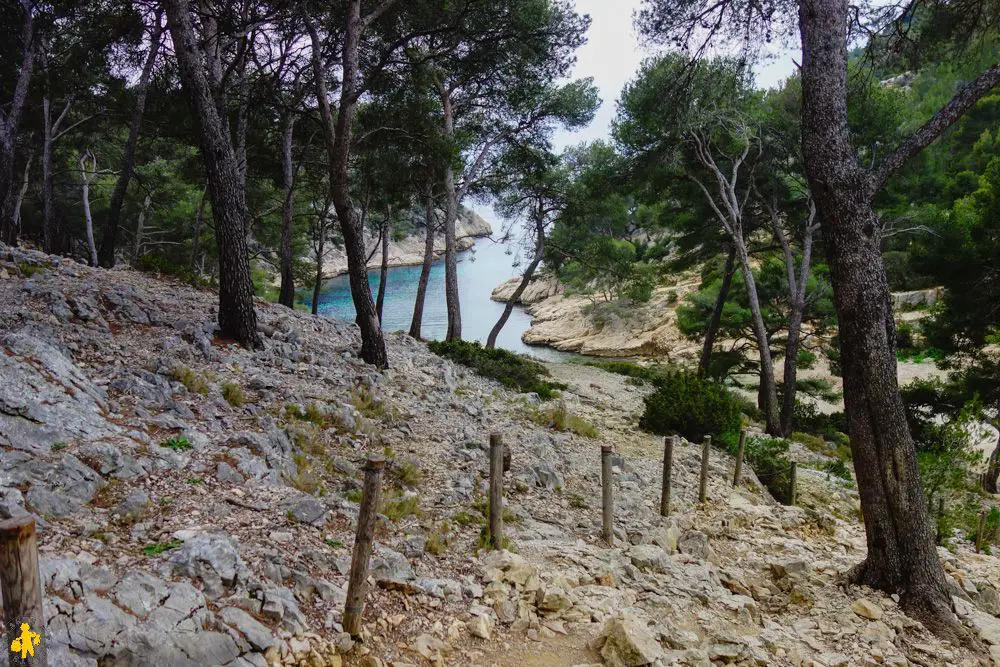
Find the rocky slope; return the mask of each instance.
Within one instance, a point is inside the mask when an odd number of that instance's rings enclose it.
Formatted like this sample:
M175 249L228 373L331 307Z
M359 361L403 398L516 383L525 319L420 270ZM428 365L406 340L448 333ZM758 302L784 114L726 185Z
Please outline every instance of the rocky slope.
M422 227L414 233L399 240L391 240L389 246L390 251L389 262L390 267L420 265L423 261L425 239ZM456 226L457 244L460 251L472 247L476 238L488 236L493 233L491 225L474 211L462 208ZM335 247L325 254L324 267L327 276L339 275L347 272L347 258L342 249ZM446 252L443 232L437 235L435 243L435 256L441 256ZM365 242L367 249L375 248L379 242L377 235L373 237L366 234ZM379 268L381 264L381 249L373 256L368 268ZM424 223L422 219L413 221L415 226Z
M365 665L521 665L555 667L575 665L973 665L989 658L936 640L881 593L844 584L841 574L865 555L851 486L803 468L802 507L776 506L751 473L737 489L731 489L732 459L713 451L708 503L696 505L698 448L684 443L675 454L673 516L658 517L661 443L635 427L646 389L588 366L552 365L552 373L570 387L563 398L569 411L595 424L602 435L592 440L538 425L536 398L510 392L429 353L424 345L399 335L389 336L390 371L376 373L357 359L358 334L352 325L259 303L264 350L250 352L214 336L213 295L130 271L100 271L38 253L0 247L0 511L7 517L31 512L38 520L50 665ZM374 452L391 459L361 642L353 642L340 628L363 461ZM959 542L955 553L942 552L961 616L995 649L1000 648L1000 598L992 584L1000 575L1000 562ZM513 455L506 483L507 529L517 553L479 550L488 433L501 432ZM615 445L616 546L601 543L599 447Z

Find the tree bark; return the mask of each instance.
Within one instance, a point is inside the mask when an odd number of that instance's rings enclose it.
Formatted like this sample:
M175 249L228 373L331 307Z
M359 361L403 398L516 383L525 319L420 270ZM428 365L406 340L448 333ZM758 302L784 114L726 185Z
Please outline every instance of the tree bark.
M799 16L803 55L801 68L803 93L802 138L807 176L823 228L839 326L846 415L865 526L868 555L852 574L854 580L900 596L903 608L935 632L956 640L968 636L955 618L929 519L914 448L898 388L894 322L889 290L880 253L879 224L872 207L876 186L871 175L859 165L849 138L847 106L847 22L850 11L846 0L801 0Z
M781 432L786 438L790 435L793 427L792 420L797 394L796 384L797 380L798 355L801 338L801 331L806 305L806 293L810 270L814 230L818 228L813 223L815 216L815 206L811 199L809 203L810 212L803 229L803 249L801 261L797 272L795 259L788 236L782 228L776 206L768 206L771 217L773 233L783 252L787 275L789 303L790 309L784 363L783 390L783 399L781 411Z
M994 449L989 458L987 468L981 478L981 488L988 493L994 494L998 493L998 485L997 481L1000 474L1000 441L999 439L997 445Z
M15 216L15 189L13 175L17 135L35 62L34 43L33 4L22 0L21 5L24 15L22 23L22 60L9 109L5 116L0 109L0 241L10 245L16 245L19 232L19 218Z
M290 112L286 118L283 134L282 149L282 164L283 182L285 193L282 212L282 226L280 256L280 273L281 281L280 286L279 303L289 308L294 308L295 295L294 278L292 267L293 260L292 253L292 244L295 172L292 158L293 138L295 118Z
M260 348L263 344L258 330L253 300L253 290L245 231L249 215L246 207L244 181L232 144L221 117L225 110L216 106L216 99L206 77L204 61L195 32L188 0L163 0L178 64L181 82L196 122L203 161L207 172L219 257L219 310L218 319L222 335L236 340L247 347Z
M136 229L134 237L134 245L133 256L138 259L143 256L142 247L144 239L144 233L145 219L151 206L152 200L152 193L146 193L143 204L137 217Z
M136 101L129 124L129 132L123 152L121 169L112 194L98 257L101 266L111 268L114 264L122 209L126 193L134 171L135 156L146 102L149 84L159 49L162 35L161 12L157 11L150 37L150 47L145 59L136 88Z
M325 246L325 224L320 229L320 234L316 246L316 254L315 259L316 263L316 267L311 310L312 315L318 315L318 305L322 289L323 275L323 269Z
M24 199L28 191L31 167L34 157L34 150L30 150L24 168L21 185L14 202L12 215L13 225L13 229L17 232L20 228L20 220L22 205Z
M445 235L445 291L448 320L446 340L462 340L461 310L457 272L457 250L456 227L459 203L453 166L449 164L445 167L444 184L446 199L444 227ZM453 138L455 130L450 91L443 91L441 96L442 102L445 135Z
M208 186L206 184L199 202L192 232L192 248L190 260L190 270L196 271L200 274L203 270L203 263L201 259L201 236L204 219L204 212L208 194Z
M52 157L54 140L59 127L68 113L72 102L68 101L58 118L53 121L50 98L46 94L43 98L43 141L42 166L43 231L44 250L51 254L58 251L58 231L55 217L54 182L52 163Z
M768 335L764 321L752 269L744 242L741 235L738 239L733 239L733 243L744 280L752 316L751 323L758 348L760 368L759 375L759 407L764 415L766 432L772 435L780 435L780 420L778 408L775 377Z
M545 231L544 220L538 218L535 222L536 239L533 258L523 273L521 282L507 301L503 312L488 335L486 346L489 350L495 348L497 339L521 296L528 286L544 255Z
M389 251L389 242L391 230L391 222L392 208L387 206L386 216L381 229L381 255L380 280L376 303L376 312L381 326L383 319L383 310L386 291L386 286L388 273Z
M427 288L433 263L435 239L434 210L434 200L432 195L428 194L426 202L425 215L425 243L422 267L418 282L413 313L409 335L416 339L421 339L422 320Z
M699 365L698 376L705 377L708 373L715 340L721 325L721 320L724 308L730 289L735 269L735 261L736 253L734 244L730 244L724 270L722 283L706 333Z
M348 0L342 54L342 76L340 101L335 125L332 114L326 82L326 72L321 63L319 37L314 24L306 20L312 41L312 64L329 158L330 195L341 226L348 263L348 275L362 341L361 356L366 362L382 369L389 367L384 339L376 312L368 277L362 225L350 195L349 168L352 130L357 102L357 90L359 74L359 45L366 20L361 17L360 0Z
M85 227L91 266L98 266L98 255L94 237L93 222L90 205L89 194L90 181L96 173L97 169L97 159L89 148L80 158L79 162L81 177L81 197L85 220ZM88 169L87 164L88 160L92 162L93 168L92 172Z

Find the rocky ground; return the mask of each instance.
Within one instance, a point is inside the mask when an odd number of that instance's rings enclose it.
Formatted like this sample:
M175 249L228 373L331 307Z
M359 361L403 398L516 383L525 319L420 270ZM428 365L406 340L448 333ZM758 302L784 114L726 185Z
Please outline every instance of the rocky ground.
M591 367L551 365L555 378L567 383L565 408L600 429L596 439L539 426L537 396L518 395L429 353L424 345L397 334L388 337L391 370L377 374L354 356L359 340L354 326L259 303L264 350L248 351L214 336L214 295L134 272L96 270L43 254L0 248L0 514L33 514L38 520L50 665L511 665L566 667L573 665L973 665L989 659L938 640L900 612L892 597L844 584L842 574L865 555L852 485L803 468L799 507L777 506L751 473L733 490L731 457L713 450L707 504L696 504L699 448L685 443L676 451L672 517L658 517L661 443L636 427L646 389ZM371 453L390 459L362 639L354 642L340 627L363 464ZM953 553L941 550L961 617L991 645L1000 646L999 561L958 542ZM501 432L513 455L505 484L510 552L480 550L488 433ZM601 543L599 444L615 446L616 546Z

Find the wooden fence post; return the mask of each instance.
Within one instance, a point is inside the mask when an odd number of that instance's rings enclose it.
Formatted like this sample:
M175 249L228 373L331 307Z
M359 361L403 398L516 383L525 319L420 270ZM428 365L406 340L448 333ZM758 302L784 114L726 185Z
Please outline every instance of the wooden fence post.
M738 448L733 481L733 488L737 487L741 479L747 433L747 429L742 429L740 433Z
M981 553L982 541L984 533L986 517L986 510L980 510L979 515L979 519L975 545L976 553Z
M789 492L789 505L795 505L797 494L797 462L793 461L790 467Z
M602 480L602 508L603 512L602 535L604 540L609 546L613 546L614 541L613 528L613 516L614 510L613 499L612 448L610 445L601 445L601 452Z
M503 459L504 455L502 437L500 433L490 433L490 475L489 498L489 519L490 541L493 549L502 549L503 535L503 503L502 496L504 463Z
M660 513L661 516L666 517L670 516L670 504L673 450L679 436L675 436L664 437L664 447Z
M709 463L710 449L712 438L709 434L704 437L702 448L702 456L699 489L699 503L706 503L707 495L707 480L709 468Z
M344 631L355 637L360 635L369 562L371 555L380 500L382 476L386 461L380 456L370 456L365 467L365 478L350 571L343 618Z
M43 667L47 666L46 645L47 639L43 610L43 593L39 575L37 545L34 519L28 515L0 522L0 590L3 600L4 624L4 645L2 649L12 667ZM15 644L19 652L14 652Z

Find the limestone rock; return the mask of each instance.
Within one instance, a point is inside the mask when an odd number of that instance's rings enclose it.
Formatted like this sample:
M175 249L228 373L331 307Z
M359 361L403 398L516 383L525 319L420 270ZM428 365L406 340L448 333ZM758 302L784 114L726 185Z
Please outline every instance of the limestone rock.
M881 619L883 615L883 611L881 607L866 598L859 598L852 603L851 608L857 615L868 620L877 621Z
M222 535L199 535L186 540L182 546L169 552L167 562L170 570L174 573L203 581L205 595L213 599L222 596L226 590L232 588L239 582L245 581L248 575L248 570L231 539Z
M645 624L633 615L627 613L613 617L607 622L602 634L603 644L600 653L608 667L641 667L652 664L665 656L664 651Z

